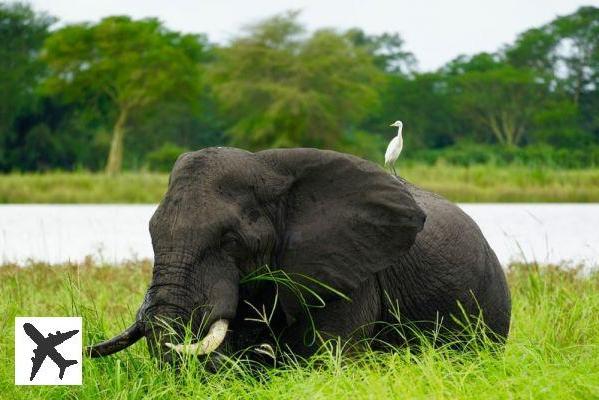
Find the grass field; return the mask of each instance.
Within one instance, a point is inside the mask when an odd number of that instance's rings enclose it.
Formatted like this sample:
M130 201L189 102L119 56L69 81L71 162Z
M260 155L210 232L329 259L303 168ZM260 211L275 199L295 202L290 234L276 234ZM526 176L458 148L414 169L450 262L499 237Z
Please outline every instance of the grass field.
M421 399L526 398L550 399L599 398L599 273L583 276L575 272L531 265L514 265L508 273L513 303L512 331L504 351L494 355L489 347L481 346L470 352L458 352L444 348L436 349L425 345L416 352L404 349L388 354L370 352L352 357L338 354L333 347L303 367L294 363L253 376L238 363L215 375L204 372L199 362L189 362L179 371L158 368L148 356L145 342L140 342L125 351L104 359L84 359L84 385L79 387L18 387L13 385L14 316L51 316L82 315L84 319L84 342L89 343L116 333L130 322L141 300L151 273L149 262L136 262L117 267L88 264L53 266L34 264L23 267L7 265L0 268L0 313L2 320L0 335L0 399L72 398L95 399L174 399L187 397L237 399L392 399L417 398Z
M79 172L75 173L59 172L41 174L18 174L0 175L0 203L158 203L165 192L168 182L168 175L151 173L125 173L115 176L98 173Z
M432 166L420 164L407 164L400 168L400 174L413 183L443 195L451 200L461 202L599 202L599 169L575 170L563 170L547 168L531 168L519 166L500 167L488 165L461 167L439 164ZM18 174L0 175L0 203L158 203L166 189L168 178L167 174L134 173L125 173L117 177L81 172L74 173L56 172L44 174Z

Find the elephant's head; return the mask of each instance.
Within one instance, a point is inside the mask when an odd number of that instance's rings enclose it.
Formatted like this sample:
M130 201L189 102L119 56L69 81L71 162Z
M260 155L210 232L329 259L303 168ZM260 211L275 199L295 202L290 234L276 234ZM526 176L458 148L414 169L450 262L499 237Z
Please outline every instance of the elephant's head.
M193 352L208 353L218 347L227 331L227 322L235 317L240 299L240 278L265 265L288 272L309 276L348 295L371 275L392 265L397 258L412 245L425 220L425 215L415 202L404 183L388 174L375 165L359 158L334 152L307 149L271 150L255 153L229 148L209 148L180 156L171 173L168 191L150 221L150 230L155 257L152 280L135 323L115 338L88 349L92 356L108 355L128 346L146 335L152 354L163 353L167 342L181 339L164 337L161 322L179 322L171 325L178 334L178 326L188 325L203 340L193 345ZM293 320L297 307L290 298L281 297L282 307L288 320ZM190 350L185 346L177 346L178 351Z

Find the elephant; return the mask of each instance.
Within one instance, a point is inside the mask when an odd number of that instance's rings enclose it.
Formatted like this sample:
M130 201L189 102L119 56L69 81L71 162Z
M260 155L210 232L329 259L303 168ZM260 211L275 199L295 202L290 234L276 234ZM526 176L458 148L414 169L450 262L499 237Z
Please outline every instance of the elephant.
M182 154L173 165L166 194L148 223L155 257L151 282L132 325L110 340L86 348L91 357L105 356L122 350L145 336L151 356L172 361L185 354L202 355L231 354L253 348L255 353L277 358L273 344L306 358L314 354L324 338L340 338L357 343L370 338L393 346L410 345L410 335L388 327L409 324L421 332L443 331L452 334L462 331L464 319L475 318L483 323L485 335L501 346L508 336L511 310L510 294L502 267L476 223L457 206L447 200L388 173L374 163L349 154L308 148L276 149L253 152L227 147L212 147ZM306 302L288 285L281 285L275 280L246 280L266 265L269 272L292 278L323 303L306 311ZM271 316L266 324L256 317L257 312Z

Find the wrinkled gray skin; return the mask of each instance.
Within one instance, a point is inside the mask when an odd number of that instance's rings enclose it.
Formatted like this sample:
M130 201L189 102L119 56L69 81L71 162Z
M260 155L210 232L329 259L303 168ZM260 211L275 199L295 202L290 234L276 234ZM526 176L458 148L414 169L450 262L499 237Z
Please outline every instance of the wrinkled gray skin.
M150 221L150 230L155 257L152 281L133 327L112 339L87 350L94 356L106 355L122 349L143 336L147 338L151 353L170 360L172 353L163 345L167 341L178 343L181 338L169 336L156 322L162 320L188 324L200 339L215 320L225 319L230 321L228 334L217 352L230 353L273 340L264 324L246 320L258 317L248 303L271 310L277 289L270 283L240 285L240 279L261 266L309 276L342 292L351 298L351 303L319 285L304 281L326 301L326 307L311 310L317 328L323 335L356 339L373 336L390 344L401 344L410 339L386 328L381 322L398 322L392 310L399 311L401 322L410 322L424 331L434 329L434 320L451 332L459 329L451 316L482 315L491 337L500 342L507 337L510 321L510 295L500 264L476 224L456 206L444 199L390 175L372 163L350 155L312 149L280 149L254 153L232 148L208 148L180 156L172 171L167 193ZM312 354L318 346L305 340L309 324L297 297L279 286L278 301L271 324L280 345L304 356Z

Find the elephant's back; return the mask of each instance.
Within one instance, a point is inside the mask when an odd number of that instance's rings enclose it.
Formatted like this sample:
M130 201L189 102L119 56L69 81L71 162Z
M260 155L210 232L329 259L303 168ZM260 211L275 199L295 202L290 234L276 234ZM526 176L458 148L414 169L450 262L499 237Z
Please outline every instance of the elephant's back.
M425 190L406 182L406 186L418 205L422 208L426 215L426 221L422 231L418 235L416 241L420 243L421 251L431 250L430 256L437 256L455 268L466 269L478 279L480 274L489 268L491 263L500 268L496 257L477 224L458 206L439 195Z
M494 252L489 245L477 224L461 208L442 197L406 182L407 187L415 200L426 214L427 218L422 231L417 235L415 243L407 253L402 256L394 273L404 275L409 270L407 278L413 282L411 286L419 286L418 293L411 299L403 295L415 318L424 318L438 311L444 314L459 312L455 306L457 300L470 312L477 313L476 307L482 309L486 322L496 333L506 336L509 329L510 309L510 296L503 270Z

